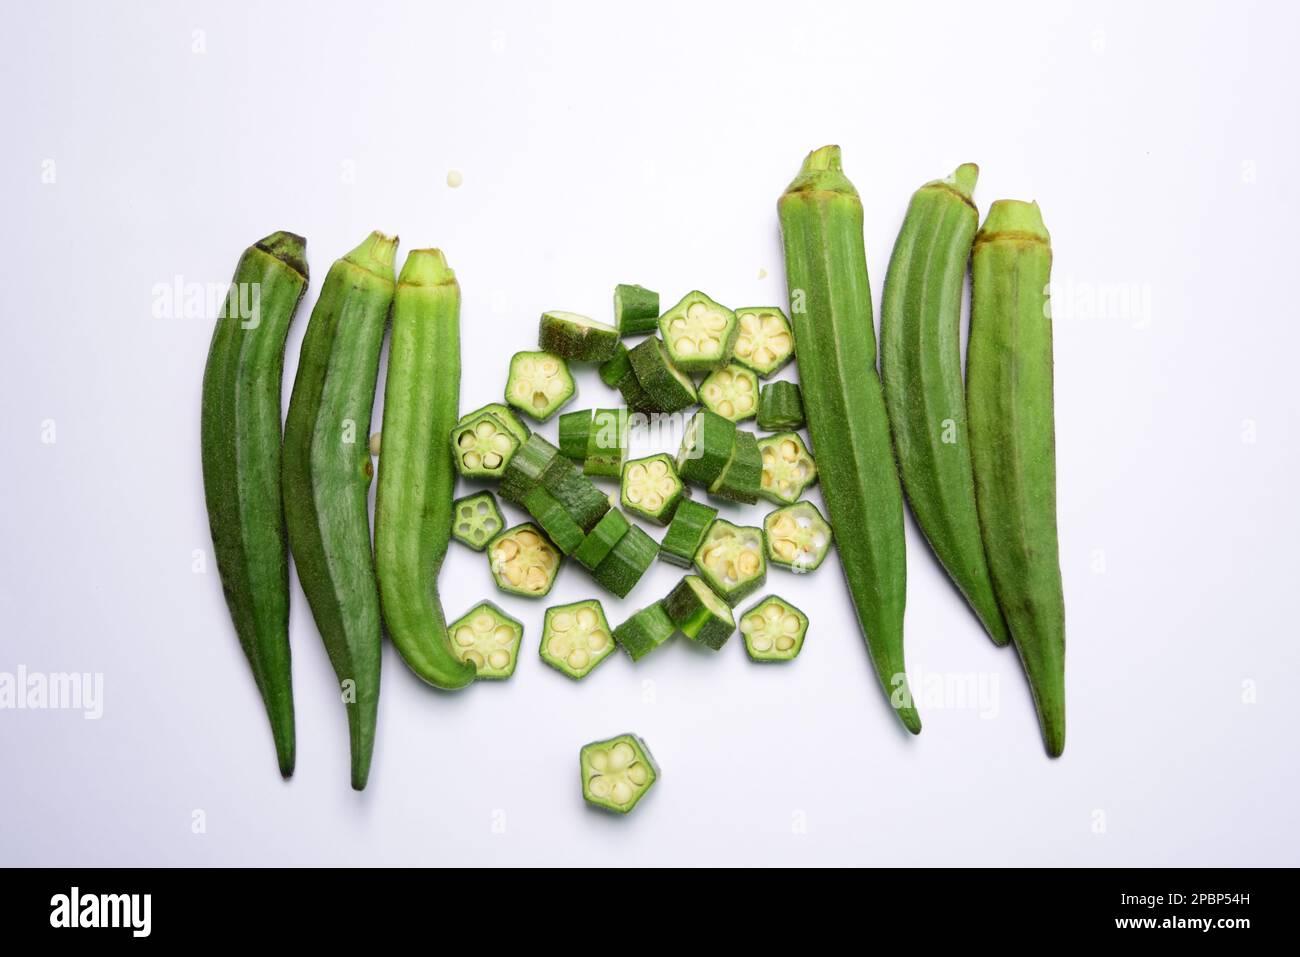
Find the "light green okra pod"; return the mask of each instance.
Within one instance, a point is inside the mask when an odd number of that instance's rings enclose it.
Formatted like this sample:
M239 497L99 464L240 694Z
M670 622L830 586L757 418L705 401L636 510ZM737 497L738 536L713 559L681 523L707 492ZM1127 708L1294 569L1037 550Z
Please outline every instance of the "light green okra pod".
M972 195L979 169L974 164L963 164L947 179L927 183L913 195L892 255L884 286L881 327L881 374L902 480L914 515L933 550L996 644L1005 645L1010 638L990 578L977 513L961 364L960 334L963 281L979 219Z
M906 596L906 562L901 490L876 361L872 308L863 237L863 208L856 189L842 172L839 147L830 145L812 152L778 203L803 402L821 478L823 495L839 545L839 555L877 676L904 726L916 734L922 727L907 685L903 649L903 625Z
M475 679L475 667L453 654L436 582L450 539L454 471L447 436L457 421L460 377L459 319L460 293L456 278L439 249L421 249L408 253L396 286L386 385L375 517L375 560L384 622L391 640L409 667L425 682L444 689L463 688Z
M973 245L972 314L967 366L967 393L976 493L984 542L996 594L1031 685L1046 748L1053 757L1062 754L1065 738L1064 664L1064 607L1056 520L1052 332L1047 293L1052 258L1050 240L1036 203L995 201Z
M367 443L382 343L394 292L393 262L398 239L376 232L331 267L309 322L287 414L284 441L283 492L290 547L299 578L339 682L348 717L352 758L351 785L359 791L366 786L373 750L379 690L381 638L380 608L368 518L368 490L374 472Z

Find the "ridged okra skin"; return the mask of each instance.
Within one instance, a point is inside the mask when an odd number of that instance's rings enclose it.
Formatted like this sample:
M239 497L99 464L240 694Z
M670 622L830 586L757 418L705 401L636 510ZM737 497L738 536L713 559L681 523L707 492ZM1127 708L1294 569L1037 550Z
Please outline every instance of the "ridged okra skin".
M463 688L475 679L475 668L453 654L436 582L451 536L454 471L447 437L457 422L460 378L460 287L440 250L426 249L409 252L397 282L386 382L381 452L376 496L375 559L383 619L392 642L410 668L427 683L446 689Z
M813 151L778 203L795 339L795 350L808 426L820 472L823 494L839 544L840 558L875 671L902 723L914 734L922 727L906 682L903 647L903 625L906 596L906 562L901 490L881 385L877 372L872 307L863 236L863 210L858 194L841 169L839 147L829 146Z
M287 542L280 486L281 458L281 389L286 335L309 280L303 238L282 230L249 247L238 260L231 293L240 298L242 289L257 289L257 316L231 315L227 304L218 316L205 369L202 388L201 454L206 502L218 571L232 620L268 713L281 774L289 778L295 765L295 732L288 633L289 595Z
M997 597L1031 686L1046 748L1053 757L1062 754L1065 740L1064 660L1065 656L1064 607L1056 518L1052 330L1046 298L1052 259L1050 240L1036 203L995 201L975 241L972 259L972 316L967 361L967 395L977 503L987 556Z
M961 363L960 334L963 283L979 218L972 196L979 169L973 164L963 164L948 178L927 183L912 196L890 263L884 286L881 327L881 374L900 471L910 506L929 544L996 644L1005 645L1010 637L996 599L986 559L977 512Z
M381 636L380 604L368 520L368 491L373 472L367 443L382 343L394 292L395 239L376 232L330 268L305 335L286 420L283 475L284 504L291 550L303 589L338 679L348 718L352 756L352 787L364 789L372 758L379 691Z

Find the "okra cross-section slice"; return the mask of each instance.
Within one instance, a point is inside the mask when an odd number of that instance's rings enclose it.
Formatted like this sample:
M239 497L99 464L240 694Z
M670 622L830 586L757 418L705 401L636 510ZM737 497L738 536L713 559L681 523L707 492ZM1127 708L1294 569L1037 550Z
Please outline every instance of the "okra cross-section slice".
M574 551L572 557L590 571L594 571L604 560L631 527L625 516L616 508L611 508L586 535L579 547Z
M550 352L516 352L511 359L505 393L506 402L526 415L538 421L544 422L576 396L576 386L564 359Z
M783 312L777 307L748 307L736 310L738 333L734 351L734 360L765 378L780 370L794 356L794 340L791 327Z
M760 494L765 498L778 504L791 504L797 501L808 487L816 481L817 475L815 462L799 435L793 432L785 432L759 440L758 445L762 461L762 469Z
M694 482L708 488L720 477L730 461L738 428L735 424L712 410L704 409L695 414L687 426L676 462L679 475L685 480Z
M788 568L797 573L810 572L819 567L831 549L832 529L815 505L807 500L771 511L764 519L764 531L768 558L773 564Z
M733 607L764 584L767 572L762 530L754 527L737 526L723 519L716 519L695 556L695 566L700 575L727 604Z
M497 417L488 412L482 412L455 426L450 434L454 462L460 474L467 477L482 477L495 478L503 474L511 458L520 445L519 439L507 429Z
M808 619L802 611L776 595L770 595L744 612L739 619L739 628L749 657L754 661L767 662L792 660L800 653L808 627Z
M637 661L666 642L677 631L660 601L638 611L614 629L613 634L617 642L633 660Z
M718 509L683 497L660 544L659 557L665 561L683 568L689 568L710 527L717 516Z
M527 442L531 432L518 416L514 410L502 403L489 403L460 417L457 424L462 425L481 413L489 413L495 416L502 425L518 439L521 444Z
M736 314L696 289L690 293L659 318L660 333L673 364L684 372L709 371L723 366L731 359L738 332Z
M583 678L615 650L615 643L600 601L593 599L554 607L547 609L539 652L543 661L575 680Z
M707 408L732 421L739 421L755 416L758 408L758 381L754 372L742 366L732 363L709 374L700 385L699 392L700 399Z
M760 429L768 431L790 431L803 427L805 419L800 385L787 380L777 380L763 386L760 391L757 415L757 423Z
M539 327L539 349L575 362L602 362L614 357L621 342L619 330L612 326L598 322L580 314L563 311L551 311L542 314Z
M697 576L688 575L675 587L663 601L664 608L675 627L689 638L714 650L720 649L736 628L731 609L712 589L704 580Z
M625 509L660 525L667 524L672 518L684 496L685 487L677 473L672 457L663 453L627 462L623 470L621 482L621 504Z
M484 491L453 501L451 534L456 539L476 551L483 551L490 540L504 528L504 520L496 500L491 492Z
M654 411L668 413L682 410L696 403L697 393L693 380L672 362L663 342L652 336L629 351L629 360L643 399L637 399L644 405L639 411Z
M453 650L462 661L472 662L477 669L476 679L506 679L514 673L523 632L523 625L490 601L483 601L451 624L448 629Z
M561 560L560 553L535 524L526 523L506 529L490 542L487 548L491 572L498 588L508 593L531 597L541 597L549 593L554 583Z
M580 757L583 796L588 803L615 813L626 814L642 799L657 779L659 771L644 741L634 734L624 734L608 740L593 742L582 747Z

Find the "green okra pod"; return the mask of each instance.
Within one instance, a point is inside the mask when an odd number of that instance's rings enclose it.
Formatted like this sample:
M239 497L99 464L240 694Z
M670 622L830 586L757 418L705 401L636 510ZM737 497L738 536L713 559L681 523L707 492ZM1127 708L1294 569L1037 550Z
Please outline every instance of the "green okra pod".
M994 203L974 243L972 262L972 317L967 362L967 402L979 519L996 595L1029 680L1047 750L1053 757L1062 754L1065 738L1064 664L1064 606L1056 520L1052 332L1047 292L1052 258L1049 236L1036 203L1003 200Z

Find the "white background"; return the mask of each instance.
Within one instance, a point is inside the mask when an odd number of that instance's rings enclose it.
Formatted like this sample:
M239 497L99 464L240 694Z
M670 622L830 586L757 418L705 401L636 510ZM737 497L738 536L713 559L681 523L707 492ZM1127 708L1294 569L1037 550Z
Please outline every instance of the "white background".
M0 710L0 864L152 864L1297 864L1297 593L1295 224L1297 220L1296 12L1283 4L653 4L636 11L611 5L103 3L28 5L10 16L1 70L5 288L0 471L0 669L103 674L103 719L62 711ZM345 722L330 668L295 581L292 617L299 771L285 784L211 564L198 454L199 389L211 318L154 315L157 284L227 282L242 248L278 227L307 235L313 285L289 339L286 397L310 305L329 264L376 227L446 251L464 287L464 409L500 396L509 352L532 344L540 310L565 307L605 319L615 282L642 282L672 300L696 286L731 306L786 302L775 203L808 149L837 141L866 208L868 258L876 297L910 192L967 160L980 163L979 207L999 197L1037 198L1052 232L1058 293L1055 323L1060 529L1068 624L1069 738L1063 759L1046 759L1014 653L990 645L909 522L908 664L913 685L971 674L997 684L993 709L921 702L923 735L905 735L874 684L836 560L804 579L773 570L768 585L811 613L806 650L790 667L752 666L737 639L714 656L679 640L634 666L621 654L575 684L536 659L543 605L496 595L483 558L454 544L442 577L449 614L489 596L526 621L525 647L514 679L445 696L423 687L386 648L378 744L368 791L349 790ZM579 796L576 751L584 742L629 729L646 738L664 771L655 791L625 820L587 810ZM626 602L605 602L613 622L668 591L678 572L660 563ZM599 594L577 567L566 568L548 604ZM1136 308L1090 307L1089 295L1133 285ZM579 408L614 398L584 370Z

